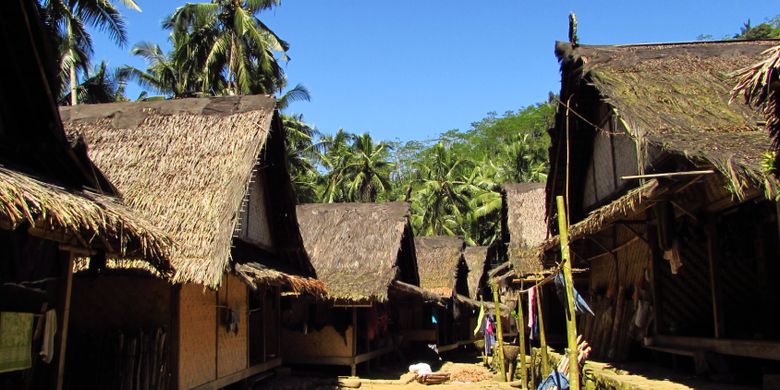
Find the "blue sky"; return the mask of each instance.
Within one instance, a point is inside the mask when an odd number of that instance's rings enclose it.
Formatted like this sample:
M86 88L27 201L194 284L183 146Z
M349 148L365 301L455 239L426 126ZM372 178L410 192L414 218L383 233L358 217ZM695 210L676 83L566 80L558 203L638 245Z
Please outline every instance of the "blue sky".
M780 13L777 3L769 0L649 1L552 1L494 0L482 2L454 0L285 0L281 6L260 15L261 19L291 45L286 71L290 84L303 83L312 93L312 102L293 104L287 111L302 114L323 133L332 133L341 128L354 132L369 132L377 139L394 140L429 139L446 130L457 128L464 130L491 111L502 113L545 100L548 92L559 90L558 65L553 53L554 41L567 39L568 12L575 11L578 17L580 42L584 44L615 44L695 40L701 33L721 37L735 33L747 18L757 24ZM165 0L137 0L143 13L122 9L127 19L130 45L140 41L153 41L167 46L167 32L160 28L160 20L184 2ZM112 67L127 64L143 68L145 63L129 54L130 47L118 48L101 33L94 32L95 62L105 58ZM128 97L135 98L141 90L136 86L128 86Z

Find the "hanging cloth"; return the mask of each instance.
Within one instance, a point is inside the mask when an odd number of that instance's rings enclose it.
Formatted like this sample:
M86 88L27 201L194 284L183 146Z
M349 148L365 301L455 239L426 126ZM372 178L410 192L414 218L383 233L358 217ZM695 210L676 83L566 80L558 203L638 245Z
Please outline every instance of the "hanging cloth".
M484 303L480 303L480 309L476 323L477 324L472 333L476 336L479 332L483 326L483 321L485 316Z
M534 326L536 321L535 300L536 302L536 286L529 288L528 297L528 303L527 307L528 307L527 311L528 315L528 327L532 330Z
M28 369L32 367L32 345L33 317L33 313L7 312L0 312L0 373Z
M44 318L45 322L43 336L43 340L40 353L41 358L46 364L50 363L53 357L55 348L55 338L57 331L57 326L58 328L56 310L50 308L46 313Z
M575 311L577 314L588 313L595 317L594 313L591 309L587 303L584 299L578 292L575 287L573 290L573 294L575 306ZM568 307L566 297L565 280L562 273L558 273L554 279L556 290L557 295L562 305L566 308Z

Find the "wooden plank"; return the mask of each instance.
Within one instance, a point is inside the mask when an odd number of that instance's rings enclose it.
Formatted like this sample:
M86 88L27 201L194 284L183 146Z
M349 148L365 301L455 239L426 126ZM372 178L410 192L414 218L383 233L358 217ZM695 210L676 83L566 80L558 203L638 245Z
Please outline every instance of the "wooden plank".
M68 259L65 265L64 274L65 283L64 294L61 316L62 314L62 323L60 335L60 342L56 388L58 390L62 390L64 385L64 376L66 357L67 352L66 351L68 335L69 321L71 302L73 275L73 268L75 255L72 253L68 253Z
M716 172L713 170L701 170L697 171L679 172L658 173L654 174L636 175L622 176L621 178L622 180L643 179L656 178L669 177L682 176L701 175L712 174Z
M437 345L437 349L439 353L452 351L460 347L461 343L457 342L456 343L438 346Z
M748 340L722 339L672 336L659 335L653 338L654 346L662 347L683 348L709 351L726 355L748 357L771 360L780 361L780 342Z
M275 368L282 366L282 359L277 357L277 358L268 361L248 368L201 385L194 388L191 390L217 390L255 375L257 375Z

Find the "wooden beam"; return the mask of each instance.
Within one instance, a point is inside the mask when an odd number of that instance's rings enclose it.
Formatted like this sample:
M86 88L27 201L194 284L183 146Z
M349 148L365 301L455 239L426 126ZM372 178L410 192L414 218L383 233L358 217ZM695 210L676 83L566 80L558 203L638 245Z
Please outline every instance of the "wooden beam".
M278 367L282 366L282 360L278 357L274 359L242 370L196 387L191 390L218 390L245 379L262 373Z
M723 316L720 306L720 295L718 287L719 273L718 271L719 267L719 251L717 237L717 227L712 217L707 220L707 254L709 273L710 292L712 305L714 337L719 339L723 334L723 330L725 322Z
M700 170L696 171L676 172L659 173L653 174L635 175L621 176L621 180L645 179L656 178L661 178L683 176L714 174L716 172L713 170Z
M350 366L351 370L351 376L356 376L356 363L353 358L357 355L357 320L356 307L352 307L352 332L353 336L352 345L352 362Z
M64 290L64 294L62 308L62 323L60 335L60 343L57 375L56 390L62 390L64 386L64 375L67 350L66 352L69 326L69 320L71 303L73 275L73 267L75 255L72 253L68 253L68 259L65 266L66 268L63 270L65 283Z
M683 348L709 351L725 355L737 356L780 361L780 342L771 341L742 340L687 337L659 335L653 338L651 345L660 347Z
M394 351L394 347L390 346L384 348L355 356L354 360L356 364L364 363L390 353Z

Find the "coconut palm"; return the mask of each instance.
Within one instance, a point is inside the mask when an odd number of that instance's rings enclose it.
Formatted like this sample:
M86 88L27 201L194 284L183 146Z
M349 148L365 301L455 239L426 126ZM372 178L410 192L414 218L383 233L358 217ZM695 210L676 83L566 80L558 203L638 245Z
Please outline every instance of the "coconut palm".
M41 8L43 21L50 31L56 32L53 39L59 50L62 85L62 91L67 83L71 92L78 87L77 69L87 72L89 68L89 57L92 53L93 49L91 37L86 27L91 26L108 34L111 39L121 46L126 45L127 35L123 18L117 8L108 0L43 0ZM123 5L139 12L140 8L134 0L119 0ZM71 104L78 104L77 94L71 94Z
M132 47L131 54L143 57L147 64L147 69L143 70L129 66L125 66L119 69L127 79L135 81L140 85L166 97L179 98L197 95L201 85L200 74L185 63L178 61L171 55L164 53L159 45L147 42L140 42ZM153 96L146 99L158 98Z
M124 96L124 88L126 84L126 78L121 70L110 70L106 62L104 60L91 71L86 74L86 78L74 89L76 92L77 103L87 104L108 103L126 100ZM73 101L72 92L60 97L59 105L67 105Z
M352 145L346 151L344 163L341 167L342 172L341 177L345 186L347 196L350 201L365 202L374 202L388 194L391 188L390 179L390 172L393 164L389 162L389 145L383 142L375 143L368 132L354 138Z
M299 203L309 203L317 201L317 184L319 176L315 165L318 160L319 145L313 141L319 132L313 127L305 122L302 115L286 115L282 114L281 117L286 136L288 164L296 195Z
M343 130L339 129L335 135L326 135L321 137L320 144L324 150L319 155L319 163L326 172L322 178L322 189L320 201L325 203L342 202L348 201L347 192L344 188L344 168L348 162L350 142L354 142L355 136Z
M179 59L188 58L200 67L203 74L203 84L201 90L205 92L215 92L210 82L216 77L225 74L226 84L224 93L229 94L272 93L282 86L284 75L274 54L280 53L282 60L287 61L286 52L290 46L258 19L257 14L279 4L280 0L213 0L208 3L188 3L175 10L164 23L164 27L171 29L175 40L183 44L176 48Z

